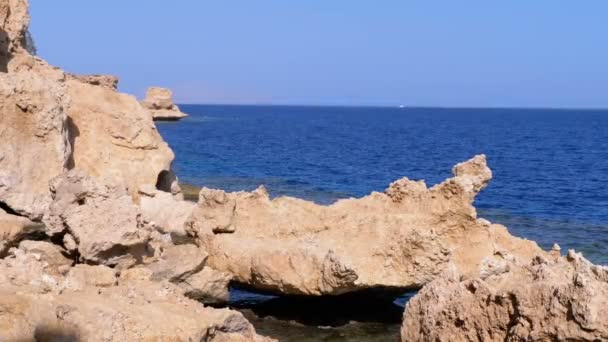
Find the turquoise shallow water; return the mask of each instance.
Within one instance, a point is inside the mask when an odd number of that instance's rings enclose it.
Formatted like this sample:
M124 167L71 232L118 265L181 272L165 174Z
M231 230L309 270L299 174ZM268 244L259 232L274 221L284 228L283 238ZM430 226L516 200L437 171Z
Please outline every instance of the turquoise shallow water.
M362 196L372 191L383 191L390 182L405 176L412 179L423 179L431 186L451 176L451 166L484 152L495 177L475 201L480 216L507 226L512 234L536 240L544 249L556 242L565 250L574 248L596 263L608 264L608 111L497 109L379 108L182 105L182 110L191 116L179 122L157 123L158 129L176 153L175 169L182 182L230 190L251 190L264 183L273 196L287 195L305 198L321 203L330 203L340 198ZM398 326L393 322L354 322L337 328L273 318L281 314L275 312L253 320L261 331L268 331L288 341L307 341L306 336L313 336L319 341L375 341L398 336Z

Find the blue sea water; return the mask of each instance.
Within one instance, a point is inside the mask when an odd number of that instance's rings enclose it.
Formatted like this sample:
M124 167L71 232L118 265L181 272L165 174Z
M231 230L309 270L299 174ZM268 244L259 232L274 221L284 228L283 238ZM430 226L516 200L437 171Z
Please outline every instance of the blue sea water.
M479 215L494 222L505 224L513 234L535 240L545 249L557 241L563 249L574 248L596 263L608 264L608 111L532 109L373 108L367 107L241 106L204 105L182 105L182 110L191 116L179 122L158 122L157 128L176 154L174 166L181 182L230 190L251 190L264 183L272 195L289 195L313 200L319 203L330 203L340 198L362 196L372 191L382 191L393 181L405 176L411 179L424 179L429 186L451 176L452 165L481 153L486 154L494 176L490 184L475 200Z

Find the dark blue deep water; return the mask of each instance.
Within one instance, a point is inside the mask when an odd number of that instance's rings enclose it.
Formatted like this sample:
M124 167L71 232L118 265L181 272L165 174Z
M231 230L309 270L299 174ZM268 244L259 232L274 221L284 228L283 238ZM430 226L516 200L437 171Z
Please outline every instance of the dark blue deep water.
M320 203L329 203L339 198L365 195L372 191L383 191L390 182L405 176L414 179L424 179L430 186L450 176L453 165L480 153L486 154L495 178L478 197L476 203L481 216L507 226L513 234L538 241L543 247L549 248L555 241L565 248L575 248L597 263L608 263L608 111L496 109L380 108L182 105L182 110L191 116L179 122L157 123L158 129L177 155L174 166L181 181L195 185L234 190L251 190L264 183L273 195L289 195L313 200Z
M534 240L547 249L556 241L564 250L574 248L596 263L608 264L608 111L499 109L378 108L182 105L182 110L191 116L179 122L158 122L157 127L177 155L174 167L182 183L232 190L251 190L264 183L273 196L289 195L329 204L339 198L363 196L372 191L382 191L393 181L405 176L411 179L424 179L429 186L451 176L451 166L480 153L486 154L494 176L489 186L476 198L479 216L507 226L512 234ZM398 309L394 320L383 323L354 322L333 328L298 323L290 314L294 311L308 311L308 305L296 308L292 302L282 302L265 302L256 308L242 310L261 333L288 341L374 341L397 340L402 309ZM318 316L319 309L312 308L305 320ZM238 300L248 297L247 293L236 292L232 295ZM270 315L265 311L267 307L276 307ZM384 311L394 311L390 304Z

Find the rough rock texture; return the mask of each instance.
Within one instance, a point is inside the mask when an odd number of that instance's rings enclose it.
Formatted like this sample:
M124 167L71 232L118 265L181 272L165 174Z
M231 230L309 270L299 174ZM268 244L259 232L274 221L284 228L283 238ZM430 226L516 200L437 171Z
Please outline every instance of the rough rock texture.
M227 303L230 298L229 284L232 279L231 275L226 273L217 271L209 267L205 267L201 271L190 276L178 284L180 288L184 291L184 295L188 297L202 302L206 304L218 304Z
M134 205L132 199L121 184L112 184L109 179L105 183L88 176L81 170L75 169L52 180L51 188L54 200L45 219L48 235L68 234L73 238L82 261L111 265L121 264L127 266L141 260L146 251L146 244L149 239L150 231L144 227L138 207Z
M118 83L119 81L118 77L111 75L86 75L70 74L66 74L66 77L69 79L75 80L92 85L104 87L113 90L117 90Z
M140 205L143 217L145 221L162 234L170 234L174 243L184 243L190 240L184 227L186 221L196 206L194 203L181 200L176 200L174 196L167 192L159 191L155 189L144 189L139 190L141 196L140 201Z
M43 233L45 229L43 224L33 222L27 218L6 213L4 210L0 209L0 258L5 256L9 249L10 248L15 246L22 240L30 236Z
M154 282L116 278L112 269L102 266L77 265L65 276L53 265L31 253L26 253L20 249L14 250L10 257L0 260L0 341L59 340L104 341L268 341L256 334L254 329L240 313L225 309L220 310L203 307L200 303L183 297L180 289L168 282Z
M189 244L172 246L163 250L157 261L147 266L152 271L151 280L168 280L171 282L179 282L202 270L205 265L207 254L195 245Z
M62 78L62 73L57 73L52 69L47 69L48 73L41 73L37 70L26 70L16 73L0 73L0 137L2 137L2 148L0 148L0 200L13 210L34 220L40 220L51 199L48 184L49 180L63 172L70 154L70 147L66 123L67 117L64 110L68 103L64 85L57 81Z
M423 181L411 181L405 178L393 183L384 193L375 193L360 199L345 199L328 206L322 206L294 198L282 197L271 200L263 187L253 192L226 193L221 190L201 189L198 206L187 223L187 230L209 253L208 265L217 270L231 274L237 282L263 290L289 294L315 295L338 294L371 288L401 289L421 287L449 267L454 267L464 274L477 274L483 264L499 258L501 254L508 253L527 260L541 251L535 243L510 236L505 227L477 218L472 202L475 196L491 180L491 171L486 165L485 156L481 155L453 167L454 177L428 189Z
M72 101L68 111L71 122L71 133L74 148L73 157L74 167L82 169L94 177L108 177L124 183L133 197L138 197L138 188L145 184L154 185L161 181L158 176L169 173L174 154L160 136L148 114L133 96L116 92L106 87L97 86L75 80L67 80L68 93Z
M28 9L28 4L26 0L1 0L0 5L0 72L6 72L9 59L16 54L34 51L33 45L30 44L28 28L30 19Z
M407 304L401 333L402 341L441 341L445 340L464 341L601 341L608 340L608 268L593 265L575 252L569 250L568 257L559 257L558 252L552 256L538 256L531 263L523 265L507 258L480 277L463 280L457 273L438 279L427 285Z
M150 87L146 94L146 98L141 103L151 114L154 120L178 120L187 116L187 114L182 113L177 105L173 103L172 94L171 90L165 88L155 87Z

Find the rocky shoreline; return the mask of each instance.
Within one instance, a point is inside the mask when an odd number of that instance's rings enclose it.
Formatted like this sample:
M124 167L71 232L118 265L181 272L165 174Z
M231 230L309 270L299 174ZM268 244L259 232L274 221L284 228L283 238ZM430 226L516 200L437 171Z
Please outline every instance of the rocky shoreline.
M333 306L347 306L341 299L373 308L373 303L409 290L422 289L406 304L400 337L403 341L456 340L570 340L593 341L608 339L608 268L592 264L572 250L562 257L558 246L544 252L535 242L511 236L507 228L478 217L473 201L493 177L483 154L454 166L452 177L429 189L423 181L396 180L384 191L356 199L345 199L326 206L290 197L271 198L263 185L254 191L228 193L218 189L183 190L171 168L173 152L157 131L153 119L183 118L167 89L152 88L143 102L116 90L118 80L114 76L69 74L34 55L28 31L29 17L27 0L0 0L0 135L4 144L0 152L0 340L175 341L272 341L260 335L241 313L226 308L231 285L287 297L281 308L329 299Z

